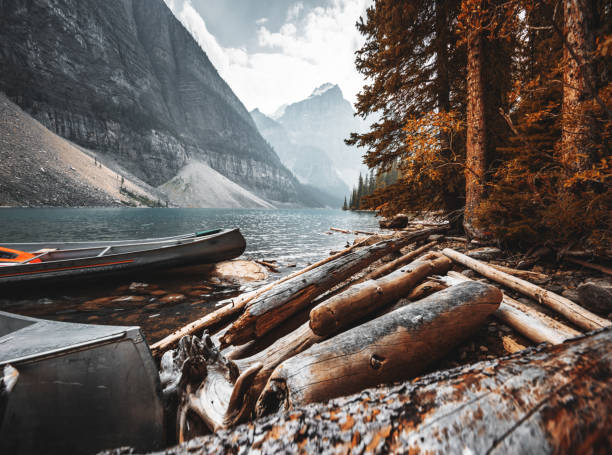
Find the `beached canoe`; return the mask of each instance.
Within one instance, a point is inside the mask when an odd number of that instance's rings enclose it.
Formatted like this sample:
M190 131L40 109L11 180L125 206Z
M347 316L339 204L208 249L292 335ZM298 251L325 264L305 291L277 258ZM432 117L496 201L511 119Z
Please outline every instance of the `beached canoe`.
M0 382L14 382L7 392L6 386L0 401L0 454L94 453L105 448L133 445L140 451L160 449L164 446L164 416L157 369L139 327L121 327L67 323L43 320L0 312Z
M55 281L67 278L104 275L147 270L158 268L166 268L215 263L234 258L241 255L245 251L246 242L238 229L208 231L156 239L112 241L80 242L12 243L0 243L0 285L10 285L42 281Z

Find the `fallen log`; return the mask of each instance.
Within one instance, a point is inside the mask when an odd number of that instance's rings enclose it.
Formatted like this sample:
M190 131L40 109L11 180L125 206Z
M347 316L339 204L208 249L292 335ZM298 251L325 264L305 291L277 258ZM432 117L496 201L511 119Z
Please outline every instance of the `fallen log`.
M504 294L502 302L494 314L499 319L513 328L527 338L536 343L547 342L553 344L559 344L569 339L582 335L581 333L566 325L522 303L515 300ZM459 273L450 271L447 276L440 279L450 284L454 284L464 281L470 281L472 280Z
M487 264L495 269L528 281L538 284L542 284L550 281L550 277L544 274L536 272L516 269L495 264Z
M411 262L421 254L436 245L438 242L437 240L428 243L410 252L403 256L377 268L360 281L365 281L378 278L388 274L400 267L401 267Z
M174 345L183 337L219 324L242 312L248 303L264 294L279 285L289 280L306 273L318 267L322 266L347 254L366 243L363 241L355 244L335 254L313 264L254 291L240 295L230 303L212 312L197 320L190 323L150 346L152 352L154 356L159 356L167 349Z
M315 345L280 364L272 374L259 398L256 410L259 415L338 397L376 385L410 378L418 374L429 364L445 355L450 349L463 341L496 310L502 299L501 291L493 286L475 282L468 282L458 284L415 303L400 308Z
M411 301L416 301L426 297L447 287L443 284L438 281L433 280L429 280L422 283L417 286L410 292L406 298Z
M317 297L382 257L394 251L431 234L433 230L429 229L398 238L381 242L357 251L353 251L307 273L287 281L276 287L275 292L265 294L249 303L243 314L232 324L222 341L225 345L238 345L243 344L254 338L260 337L306 306Z
M544 345L528 349L514 355L428 375L415 381L394 386L364 390L358 394L269 416L248 424L213 434L167 450L166 455L245 453L253 451L264 454L289 453L426 453L449 454L484 453L498 454L513 453L606 453L612 444L612 388L609 383L612 366L612 330L607 329L587 337L582 337L557 346Z
M347 234L351 234L352 232L348 230L338 228L330 227L330 230L333 231L342 233Z
M423 279L432 274L443 274L448 271L452 263L449 259L439 254L435 259L414 262L376 280L370 280L352 286L343 292L328 299L310 311L310 326L314 333L320 336L326 336L339 331L371 313L402 298Z
M584 267L590 268L594 270L597 270L605 274L610 275L612 276L612 268L607 267L597 264L589 263L589 262L578 259L571 257L566 257L565 259L570 262L580 265Z
M484 263L471 258L452 249L446 248L443 253L455 261L464 265L480 273L486 277L531 297L540 303L548 306L559 313L578 326L588 330L596 329L612 325L612 322L598 316L585 309L566 298L544 289L529 282L500 271L495 269Z

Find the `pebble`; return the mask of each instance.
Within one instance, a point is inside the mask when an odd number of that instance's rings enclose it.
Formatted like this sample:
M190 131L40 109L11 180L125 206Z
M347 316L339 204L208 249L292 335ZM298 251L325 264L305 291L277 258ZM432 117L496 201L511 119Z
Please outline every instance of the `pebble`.
M485 346L481 346L479 347L480 351L484 352L488 352L488 348Z

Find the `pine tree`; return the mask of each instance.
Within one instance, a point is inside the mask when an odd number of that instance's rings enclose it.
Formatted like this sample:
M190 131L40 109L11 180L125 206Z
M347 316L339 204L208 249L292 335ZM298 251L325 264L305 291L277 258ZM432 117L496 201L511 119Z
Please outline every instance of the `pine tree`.
M344 200L344 202L342 208L342 210L346 211L349 208L347 204L347 199L345 195Z

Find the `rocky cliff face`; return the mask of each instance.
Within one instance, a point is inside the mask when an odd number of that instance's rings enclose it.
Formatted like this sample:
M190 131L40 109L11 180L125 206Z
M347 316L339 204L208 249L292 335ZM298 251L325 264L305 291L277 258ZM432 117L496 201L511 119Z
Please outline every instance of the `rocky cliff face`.
M285 128L280 124L257 109L251 112L252 118L263 136L273 147L279 156L283 164L289 168L300 181L320 190L322 199L328 206L337 208L342 205L344 196L349 193L349 188L339 175L337 169L331 159L323 149L316 147L293 142ZM314 136L317 132L311 132Z
M343 96L341 89L336 85L327 83L314 90L310 97L285 107L280 111L280 115L276 120L285 130L293 143L315 147L325 152L342 178L348 185L353 186L356 181L360 171L367 172L367 168L362 163L362 151L354 147L347 147L343 140L349 137L351 132L363 131L366 126L362 120L354 116L354 112L350 104Z
M84 147L110 154L131 172L149 184L159 186L173 178L191 160L198 160L269 201L300 202L304 199L299 182L281 163L278 157L260 135L244 106L220 77L206 55L161 0L0 0L0 90L52 131Z

